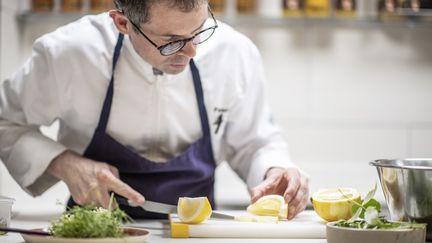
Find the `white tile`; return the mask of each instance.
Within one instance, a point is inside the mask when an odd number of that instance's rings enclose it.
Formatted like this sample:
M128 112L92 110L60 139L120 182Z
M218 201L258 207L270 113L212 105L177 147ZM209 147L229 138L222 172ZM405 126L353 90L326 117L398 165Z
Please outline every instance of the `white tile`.
M286 138L289 144L291 154L294 160L329 161L341 162L350 161L363 161L365 164L374 159L406 157L408 153L407 136L407 130L397 127L398 126L389 128L369 125L329 122L325 124L303 122L305 124L283 126Z
M338 30L333 33L332 45L317 49L313 57L312 78L312 116L318 118L327 118L375 121L432 121L432 98L430 94L432 90L432 52L425 48L424 49L429 59L418 54L418 44L423 45L424 40L408 38L412 35L422 35L427 39L432 40L432 31L425 34L422 29L414 33L411 31L399 30L397 37L390 31L374 30L366 31ZM363 35L369 36L367 41Z
M432 158L432 124L429 124L428 127L420 128L413 128L411 133L410 150L410 157L425 158Z
M0 1L1 7L2 10L6 12L7 11L15 11L19 9L19 8L22 4L23 0L16 0L10 1L12 0L8 0L4 1Z
M307 98L309 85L307 75L304 71L307 67L305 61L307 54L304 50L303 38L301 30L289 30L277 28L270 28L262 29L255 30L250 36L258 47L263 58L263 62L267 78L266 91L269 102L277 118L292 117L304 117L307 113L307 106L308 102Z
M432 83L429 79L432 75L432 50L429 46L432 39L432 30L425 28L414 28L410 29L405 27L383 28L378 27L360 28L338 27L322 25L311 26L307 29L303 29L298 27L255 29L244 28L242 31L256 43L262 54L268 78L267 92L276 117L282 119L304 117L310 117L320 119L346 119L372 121L432 121L432 113L428 112L432 107Z
M3 11L0 17L1 30L0 39L0 49L1 47L0 56L0 60L1 68L0 78L1 82L5 78L11 74L21 65L21 61L19 57L21 40L18 25L15 14L13 12L9 12Z

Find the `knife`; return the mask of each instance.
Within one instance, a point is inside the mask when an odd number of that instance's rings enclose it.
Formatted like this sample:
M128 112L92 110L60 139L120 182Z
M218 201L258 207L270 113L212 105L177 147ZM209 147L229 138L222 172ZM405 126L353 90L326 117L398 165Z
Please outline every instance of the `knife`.
M52 235L48 232L40 230L31 230L15 228L4 227L0 227L0 233L1 231L5 232L9 232L25 234L39 235L44 236L48 236Z
M135 207L140 207L144 209L145 211L158 213L165 214L177 214L177 206L173 205L156 202L147 200L142 204L140 205L135 204L131 201L123 197L117 196L116 197L117 203L128 206ZM235 216L227 214L217 212L213 211L210 217L216 219L235 220L236 218Z

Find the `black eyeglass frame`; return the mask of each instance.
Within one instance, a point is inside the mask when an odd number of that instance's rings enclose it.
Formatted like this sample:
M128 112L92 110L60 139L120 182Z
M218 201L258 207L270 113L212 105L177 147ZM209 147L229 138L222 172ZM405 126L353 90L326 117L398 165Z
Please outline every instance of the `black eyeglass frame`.
M215 30L218 26L217 22L209 7L209 12L215 24L214 26L205 29L200 31L194 35L192 37L178 40L169 42L169 43L159 46L154 42L145 34L143 32L140 28L139 26L129 19L130 23L138 30L140 34L156 48L157 48L162 56L169 56L174 54L182 50L186 44L194 39L199 35L206 31L213 30L213 31L208 38L203 41L200 42L193 45L197 45L202 43L206 41L213 35ZM174 43L179 43L182 42L182 44L180 48L174 52L169 54L165 54L163 53L163 49L173 44Z

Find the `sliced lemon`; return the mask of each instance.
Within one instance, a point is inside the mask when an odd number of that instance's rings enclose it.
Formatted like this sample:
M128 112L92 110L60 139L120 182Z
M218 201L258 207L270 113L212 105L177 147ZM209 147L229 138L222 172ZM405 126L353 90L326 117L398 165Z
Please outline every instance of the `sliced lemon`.
M287 218L287 214L288 206L283 197L279 195L267 195L260 198L254 203L248 206L247 211L252 214L254 214L260 216L272 216L282 218Z
M197 224L202 222L209 218L212 213L212 209L209 201L207 197L198 197L194 198L186 197L180 197L178 201L177 210L178 216L181 221L185 223Z
M323 189L313 194L311 199L315 212L323 219L330 222L342 219L349 219L352 215L352 206L354 203L354 201L360 202L361 197L357 190L352 188L333 188L331 189Z

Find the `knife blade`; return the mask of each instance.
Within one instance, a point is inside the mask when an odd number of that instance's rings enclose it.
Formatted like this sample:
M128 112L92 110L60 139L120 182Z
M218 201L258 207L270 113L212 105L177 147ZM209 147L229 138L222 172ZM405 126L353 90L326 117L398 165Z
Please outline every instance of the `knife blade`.
M168 204L145 200L144 204L138 205L127 199L122 197L116 196L117 203L128 206L135 207L140 207L144 209L145 211L158 213L165 214L177 214L177 206L175 205ZM209 217L216 219L235 220L236 218L235 216L223 213L221 213L213 211L211 216Z
M32 230L16 228L4 227L0 227L0 232L9 232L25 234L38 235L46 236L50 236L51 234L49 232L41 230Z

